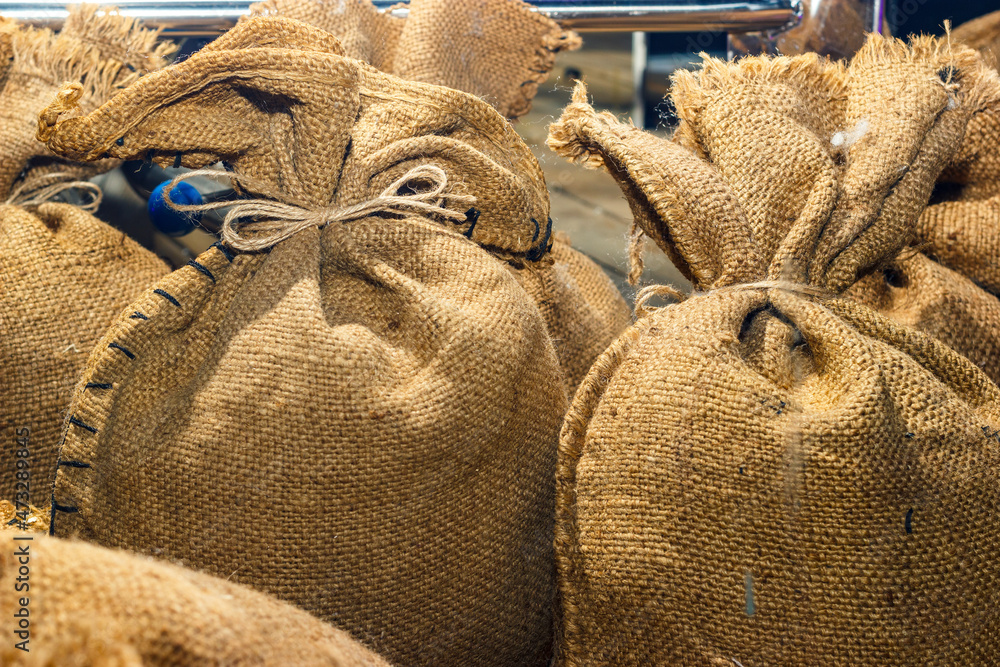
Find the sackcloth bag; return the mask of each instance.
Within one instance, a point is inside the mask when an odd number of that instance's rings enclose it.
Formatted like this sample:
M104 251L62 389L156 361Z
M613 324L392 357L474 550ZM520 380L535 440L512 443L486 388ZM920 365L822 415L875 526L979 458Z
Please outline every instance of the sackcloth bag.
M118 164L110 159L86 165L58 158L35 138L38 115L66 81L80 81L80 111L92 111L146 71L159 68L171 46L156 43L157 33L115 14L99 14L95 7L72 8L60 33L0 21L0 134L3 138L0 156L0 294L0 428L5 444L0 449L0 499L47 505L56 470L59 441L74 386L94 344L123 308L169 270L163 262L129 238L93 216L100 190L81 181ZM51 200L74 187L82 192L81 207Z
M552 551L555 455L559 427L567 406L560 366L540 313L498 258L533 258L545 250L548 202L537 163L503 117L481 100L455 90L400 79L344 56L334 36L295 20L262 16L244 22L186 60L141 79L91 115L61 120L59 113L73 106L70 91L44 114L41 134L56 153L76 159L144 157L195 168L222 161L245 197L227 215L222 242L141 295L115 323L92 354L74 397L66 434L54 493L53 532L168 559L276 595L349 632L392 661L404 664L543 664L551 655L554 570Z
M859 665L930 664L991 664L999 659L991 637L997 632L995 543L999 521L1000 390L971 362L933 338L888 319L842 292L905 247L942 163L959 140L980 93L979 61L973 52L925 37L906 44L875 35L846 67L812 56L706 61L699 72L676 77L672 95L685 133L710 125L707 113L721 126L705 136L701 154L593 111L581 89L550 132L549 145L568 158L605 168L620 182L641 228L691 276L697 292L683 303L652 309L646 297L669 290L651 287L639 299L639 320L599 358L575 396L561 434L557 481L556 554L560 597L558 650L560 664ZM830 137L839 128L854 128L862 118L871 118L870 137L837 151ZM736 105L768 89L772 104L727 115L719 99ZM758 236L766 209L784 234ZM963 75L942 79L936 73L950 67Z

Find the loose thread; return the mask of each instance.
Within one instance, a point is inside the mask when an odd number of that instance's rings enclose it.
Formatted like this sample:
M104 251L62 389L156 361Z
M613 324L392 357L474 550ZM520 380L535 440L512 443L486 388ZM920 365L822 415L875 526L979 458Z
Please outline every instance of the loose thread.
M629 263L629 272L627 278L629 285L635 286L639 281L644 271L644 261L643 257L644 243L645 236L643 230L634 220L630 232L630 237L628 249Z
M637 293L635 301L635 312L637 320L658 309L647 305L650 300L656 297L665 297L672 298L680 302L684 301L689 297L675 287L668 285L651 285L643 288Z
M37 206L50 201L60 194L69 190L77 190L90 196L90 201L80 206L83 210L93 213L98 209L103 197L102 189L97 185L88 181L70 181L71 175L61 172L41 175L23 182L11 192L5 203L22 207Z
M221 234L225 246L243 251L253 252L266 250L308 228L321 227L333 222L344 222L360 219L379 212L400 213L420 213L460 223L467 221L467 211L477 201L474 196L444 192L448 182L447 174L439 167L432 165L420 165L410 170L391 184L376 198L357 204L343 207L311 208L298 204L264 198L189 205L177 204L170 199L170 192L180 181L199 176L230 179L247 189L267 194L274 192L268 185L244 175L212 169L197 170L175 177L164 191L164 199L169 207L182 212L204 211L229 208L223 222ZM429 181L432 187L428 190L407 195L397 194L405 185L414 181ZM252 232L252 237L243 236L243 232ZM462 210L446 208L446 204Z

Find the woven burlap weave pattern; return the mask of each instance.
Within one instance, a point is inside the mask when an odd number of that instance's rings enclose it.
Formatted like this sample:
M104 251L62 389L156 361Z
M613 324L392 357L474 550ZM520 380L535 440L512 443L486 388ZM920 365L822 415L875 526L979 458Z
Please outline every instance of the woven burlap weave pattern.
M84 667L188 667L192 665L252 665L262 667L309 665L336 667L385 667L387 663L343 632L321 622L300 610L243 586L161 562L87 544L32 534L0 533L0 581L6 593L0 598L0 629L7 640L0 649L0 663L13 667L79 666ZM29 619L27 637L15 634L19 627L15 614L26 608ZM21 566L27 568L30 588L13 595ZM14 646L26 637L25 652ZM20 599L28 599L27 607L21 607Z
M468 92L492 104L501 114L512 118L527 112L539 85L548 75L559 51L578 47L579 39L519 0L418 0L408 4L408 18L404 21L376 11L368 0L350 0L339 6L299 0L272 0L252 6L252 14L286 16L330 31L343 42L346 54L398 76ZM595 359L630 323L629 307L599 265L571 247L568 237L553 241L552 250L533 262L517 261L510 266L519 282L539 306L557 351L571 395Z
M754 176L766 164L749 169L746 162L767 155L759 148L765 142L774 140L783 127L772 119L791 105L815 137L828 144L834 156L868 152L878 159L896 148L885 143L899 138L879 128L886 114L874 107L858 111L852 120L845 118L849 82L841 66L816 61L816 65L798 68L796 75L780 81L747 81L728 87L723 94L697 93L697 112L688 113L677 135L677 141L699 152L710 154L714 163L730 177L754 229L754 238L772 252L810 191L809 184L794 181L791 187L772 188ZM951 264L932 266L933 261L910 250L905 258L850 287L848 294L896 320L939 338L980 366L995 381L1000 380L1000 362L995 354L1000 345L1000 310L995 298L981 290ZM975 69L980 93L967 103L972 116L962 144L963 148L982 125L983 109L991 98L987 91L994 87L995 78L979 64ZM913 243L940 258L937 244L928 244L923 233L942 212L933 206L923 211ZM911 66L901 64L882 76L887 89L906 90L906 80L920 80ZM926 203L926 197L914 199L907 215L913 217ZM905 96L894 104L919 105L919 96ZM933 75L945 79L971 75L949 73L946 67ZM951 235L953 243L955 230L935 225L937 236ZM910 156L903 154L897 169L910 168L902 162ZM855 196L866 197L861 183ZM961 160L948 154L941 162Z
M653 137L589 108L581 91L550 131L550 145L566 157L606 168L621 184L640 226L693 277L697 293L685 302L648 312L600 357L574 398L562 432L558 467L556 548L560 593L559 657L563 664L872 664L993 664L998 658L992 638L1000 628L994 597L1000 446L1000 390L969 361L934 339L894 322L839 294L867 273L890 262L905 244L942 166L955 150L982 91L978 61L971 52L922 38L909 46L874 36L847 67L809 57L708 61L700 72L676 78L672 97L682 122L678 144ZM755 97L763 89L771 96L732 115L724 108ZM961 73L961 82L937 74L949 68Z
M551 250L542 261L535 263L522 262L510 267L512 273L540 310L557 353L570 395L574 393L596 359L625 329L631 321L630 309L615 285L595 262L571 246L568 235L557 233L554 237Z
M1000 83L995 77L970 121L962 144L941 175L932 201L919 220L916 242L918 248L944 265L962 274L993 295L1000 296L1000 263L996 260L1000 249L1000 160L997 149L1000 144ZM996 45L1000 39L1000 13L993 13L960 26L950 35L953 41L962 42L979 49L985 61L995 73Z
M370 202L415 165L432 165L446 173L449 192L476 198L460 223L390 212L304 229L266 252L240 253L219 245L167 277L133 303L99 343L82 376L86 383L110 383L110 391L78 386L61 456L70 462L56 478L54 532L170 559L271 593L318 615L401 664L544 664L551 654L554 575L552 552L555 449L566 401L560 368L542 316L497 255L526 261L547 249L548 202L536 161L501 116L486 103L457 91L401 80L342 56L332 35L289 19L259 18L244 21L208 48L158 74L148 75L92 115L49 124L43 133L55 151L85 158L145 156L195 167L224 159L252 195L315 210ZM414 181L399 190L421 192L426 184Z
M516 118L528 112L539 85L547 78L560 51L577 49L581 42L575 33L562 30L559 25L520 0L415 0L407 4L407 18L403 20L376 10L369 0L346 0L339 4L318 3L307 0L269 0L253 5L251 14L257 16L280 16L300 20L330 32L344 45L346 55L369 63L381 70L409 80L425 82L467 92L488 102L507 118Z
M134 22L115 15L98 16L94 8L73 9L59 35L9 22L0 23L0 48L9 48L9 58L1 59L0 136L4 140L0 167L0 247L0 421L5 445L0 449L0 499L15 500L15 440L26 441L31 482L28 495L31 503L47 505L56 469L56 454L73 387L95 342L119 312L143 290L167 272L167 267L148 251L78 207L60 203L22 206L18 203L31 198L32 184L49 183L57 171L71 180L112 166L110 160L81 166L57 157L35 138L37 115L66 81L88 76L80 100L84 109L93 110L120 87L136 79L144 68L160 66L166 47L155 45L156 33L139 28Z

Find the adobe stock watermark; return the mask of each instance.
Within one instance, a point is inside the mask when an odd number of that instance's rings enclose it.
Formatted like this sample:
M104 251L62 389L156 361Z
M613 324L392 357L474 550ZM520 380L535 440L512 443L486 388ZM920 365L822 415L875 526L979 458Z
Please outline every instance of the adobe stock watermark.
M14 554L18 568L14 583L14 591L17 598L17 606L13 615L15 640L14 647L19 650L29 652L30 630L29 594L30 564L30 543L34 538L29 535L18 535L13 538L15 547ZM27 522L30 514L30 431L27 427L16 430L15 453L15 521L19 529L26 532L28 526Z

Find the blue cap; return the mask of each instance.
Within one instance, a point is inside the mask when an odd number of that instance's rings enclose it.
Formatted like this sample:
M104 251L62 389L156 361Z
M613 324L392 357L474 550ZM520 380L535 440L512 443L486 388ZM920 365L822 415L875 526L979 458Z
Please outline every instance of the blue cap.
M196 228L202 217L201 212L191 212L179 211L168 206L164 198L165 188L169 185L170 181L165 181L156 187L150 195L147 206L149 216L157 229L168 236L182 236L191 232ZM204 203L202 195L189 183L183 181L176 184L170 192L170 197L173 203L185 205L198 205Z

